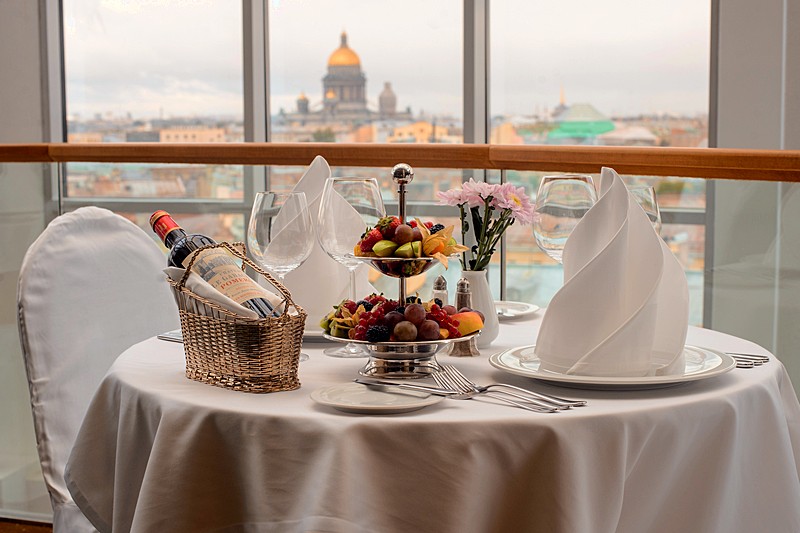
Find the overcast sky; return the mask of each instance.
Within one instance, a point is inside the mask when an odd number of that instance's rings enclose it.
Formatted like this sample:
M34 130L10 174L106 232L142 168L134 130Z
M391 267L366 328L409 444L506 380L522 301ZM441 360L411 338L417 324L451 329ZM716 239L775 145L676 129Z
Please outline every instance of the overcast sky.
M709 29L709 0L491 0L491 109L493 114L530 114L557 104L562 86L567 103L589 102L606 115L670 112L687 114L706 113L708 102ZM100 112L129 113L137 117L205 115L242 115L242 15L241 0L64 0L68 112L86 117ZM462 2L458 0L269 0L272 111L292 109L301 90L314 104L320 104L327 59L338 46L340 33L346 29L350 46L359 56L367 81L368 102L375 108L384 82L391 82L401 108L462 116Z

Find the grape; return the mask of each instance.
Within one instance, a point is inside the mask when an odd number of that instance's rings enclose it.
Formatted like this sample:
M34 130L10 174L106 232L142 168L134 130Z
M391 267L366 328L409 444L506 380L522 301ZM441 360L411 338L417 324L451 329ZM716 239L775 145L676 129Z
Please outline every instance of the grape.
M451 305L446 305L441 308L449 315L452 315L457 313L458 311L455 306Z
M418 227L416 227L412 229L412 241L420 241L422 240L422 236L421 231Z
M395 325L400 322L405 320L404 314L394 311L393 311L386 314L384 318L385 324L388 328L390 332L394 330Z
M393 239L395 243L400 244L398 245L404 244L413 240L413 229L409 225L405 224L401 224L395 229L395 234Z
M425 320L419 325L417 336L418 340L424 341L437 340L439 337L439 325L435 321L431 320Z
M478 314L481 319L482 322L485 323L485 318L484 314L480 311L475 309L473 309L474 312Z
M424 321L426 317L426 313L424 307L420 304L408 304L406 308L404 313L405 319L409 321L415 325L419 325Z
M468 307L463 307L458 310L459 313L472 311L474 310Z
M407 320L403 320L395 325L393 332L394 337L399 341L412 341L416 340L417 334L417 329L415 325Z

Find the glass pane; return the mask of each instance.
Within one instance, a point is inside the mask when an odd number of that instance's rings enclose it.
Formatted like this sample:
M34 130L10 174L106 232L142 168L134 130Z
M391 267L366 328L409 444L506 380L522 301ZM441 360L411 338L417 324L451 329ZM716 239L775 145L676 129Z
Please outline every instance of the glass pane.
M64 0L64 51L68 142L140 142L201 143L243 141L243 104L242 3L219 0L187 3L181 0L167 0L156 2L114 2L99 0ZM111 164L91 167L75 163L67 165L66 196L131 197L171 197L218 198L210 188L182 189L177 183L186 177L196 179L196 171L189 164L179 171L155 165L121 166ZM224 186L215 189L234 196L242 191L241 169L227 169L208 178L229 184L237 193L230 192Z
M169 213L179 225L189 233L193 233L206 235L219 242L244 242L245 236L244 215L232 213L187 213L173 210ZM152 210L149 209L141 212L132 213L128 212L117 212L122 216L135 223L141 228L166 250L150 226L149 219L156 207Z
M304 2L269 2L271 135L274 142L309 141L356 142L462 142L462 54L463 8L459 0L432 2L421 0L382 2L331 2L323 0L311 0ZM325 23L313 26L308 18L312 12L314 19Z
M491 3L491 76L492 144L601 145L703 147L708 145L708 119L710 40L710 2L690 0L635 2L613 0L597 3L569 0L558 2L536 2L514 1Z
M244 172L241 166L181 164L111 163L68 163L65 177L67 196L71 198L190 198L241 201L244 194Z
M44 228L45 223L43 183L45 179L44 164L1 164L0 169L0 181L3 185L4 193L0 199L0 239L4 243L0 266L0 365L0 487L0 515L27 520L48 521L52 515L49 498L39 464L31 412L31 405L25 368L18 335L16 301L17 281L25 253Z

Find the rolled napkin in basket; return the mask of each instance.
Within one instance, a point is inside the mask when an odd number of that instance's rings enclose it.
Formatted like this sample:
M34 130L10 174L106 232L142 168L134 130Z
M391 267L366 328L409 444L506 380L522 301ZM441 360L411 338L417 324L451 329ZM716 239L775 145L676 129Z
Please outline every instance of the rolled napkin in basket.
M185 283L185 287L195 294L216 304L228 311L246 318L251 318L255 319L260 318L256 312L241 305L216 289L195 272L190 272ZM260 286L263 293L262 297L271 303L276 314L281 314L284 309L284 301L280 296ZM185 269L176 267L168 267L163 270L173 281L179 282L185 273Z
M688 323L688 287L683 269L670 250L654 230L647 216L628 191L618 174L611 168L602 168L600 198L580 221L566 243L563 254L564 284L553 298L544 316L536 343L535 354L540 360L541 369L560 373L595 376L640 376L682 373L684 368L684 347Z

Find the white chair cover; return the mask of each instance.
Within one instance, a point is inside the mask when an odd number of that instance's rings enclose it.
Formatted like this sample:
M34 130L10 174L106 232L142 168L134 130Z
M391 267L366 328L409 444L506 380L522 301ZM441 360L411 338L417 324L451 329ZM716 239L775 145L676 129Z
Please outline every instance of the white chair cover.
M20 336L29 384L39 457L54 512L54 532L72 533L95 530L74 503L65 485L63 474L68 457L89 403L99 383L116 357L129 346L146 338L179 326L178 313L163 272L166 261L164 255L152 239L136 225L109 210L93 207L84 207L55 219L29 248L21 267L17 295Z

